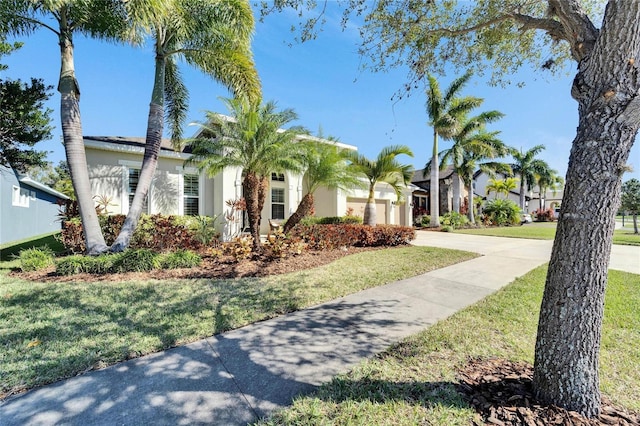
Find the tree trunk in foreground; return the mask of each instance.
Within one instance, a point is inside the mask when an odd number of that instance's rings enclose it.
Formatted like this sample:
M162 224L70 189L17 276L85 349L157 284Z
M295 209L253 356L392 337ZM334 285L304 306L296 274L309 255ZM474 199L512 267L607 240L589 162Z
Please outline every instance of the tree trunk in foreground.
M524 211L525 209L525 194L526 182L525 178L521 176L520 187L519 199L520 209ZM508 192L507 194L507 199L508 197Z
M634 229L634 233L637 234L639 233L638 226L637 218L637 214L633 214L633 221Z
M312 193L307 193L302 199L299 204L296 210L289 218L286 222L283 228L283 233L288 233L294 227L305 217L309 216L313 210L314 206L314 197Z
M66 156L72 182L77 199L85 238L85 252L89 255L97 255L108 249L103 237L93 199L83 139L79 102L80 92L75 78L72 40L63 33L60 37L61 61L61 70L58 88L61 95L61 123Z
M453 192L452 209L453 212L460 213L461 203L460 204L461 196L461 180L458 174L454 173L452 176L452 183L453 187L452 188Z
M536 346L534 373L534 391L542 401L558 405L591 417L598 415L600 408L598 368L604 301L609 259L616 212L620 204L622 174L639 126L640 108L638 66L635 62L640 58L640 1L609 2L600 33L595 33L594 43L580 63L571 94L579 102L579 124L570 155L564 195L541 307Z
M129 211L118 236L111 247L112 252L123 252L129 245L136 228L157 167L158 157L161 146L164 127L164 94L165 60L161 57L156 57L154 85L148 118L147 130L143 160L138 183Z
M468 218L471 224L475 224L474 208L475 208L473 197L473 189L472 184L468 184L470 185L467 185L468 191L467 200L468 198L468 213L467 211ZM469 177L472 179L472 176Z

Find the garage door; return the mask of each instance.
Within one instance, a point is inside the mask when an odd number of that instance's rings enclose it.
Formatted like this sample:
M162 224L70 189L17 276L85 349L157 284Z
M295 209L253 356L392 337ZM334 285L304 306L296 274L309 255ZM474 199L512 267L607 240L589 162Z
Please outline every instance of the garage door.
M360 217L364 217L364 208L366 204L366 199L362 198L347 198L347 208L353 210L353 214ZM386 224L386 202L382 200L376 200L376 224Z

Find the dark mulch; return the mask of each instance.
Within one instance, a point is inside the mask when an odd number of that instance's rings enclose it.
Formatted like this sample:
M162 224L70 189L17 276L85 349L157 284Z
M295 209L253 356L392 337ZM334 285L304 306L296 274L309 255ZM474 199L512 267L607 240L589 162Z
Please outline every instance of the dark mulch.
M281 274L305 270L327 264L347 255L367 251L381 249L376 247L350 247L341 249L317 251L311 250L305 251L301 254L280 259L280 258L255 257L237 262L230 256L215 257L204 253L202 264L198 267L185 269L163 270L156 270L148 272L95 275L91 274L79 274L71 276L56 276L53 267L39 271L26 273L15 271L10 275L31 281L44 282L58 282L83 281L95 282L100 281L141 281L151 279L163 280L168 279L196 278L223 279L249 277L257 277Z
M460 371L458 389L481 416L482 420L473 424L498 425L520 425L533 426L556 425L576 426L597 425L640 425L640 414L630 412L612 404L608 399L603 398L600 417L593 419L587 419L576 412L549 405L540 404L533 396L532 385L533 369L531 365L523 362L513 362L503 359L492 358L488 359L473 359Z

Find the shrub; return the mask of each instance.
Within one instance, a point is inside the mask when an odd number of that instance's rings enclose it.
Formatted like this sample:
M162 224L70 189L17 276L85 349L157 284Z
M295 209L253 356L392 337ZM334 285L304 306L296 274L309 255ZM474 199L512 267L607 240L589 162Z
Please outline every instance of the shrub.
M431 220L430 215L423 215L421 221L422 226L430 226Z
M63 222L62 223L62 230L59 239L67 251L71 253L81 253L85 251L85 244L81 221L77 217Z
M441 231L442 232L453 232L454 228L453 227L449 225L444 225L446 226L442 226Z
M164 269L191 268L201 265L202 259L197 253L189 250L178 250L173 252L167 253L161 256L160 261L160 266Z
M555 214L554 209L550 208L545 210L543 209L537 209L534 213L535 220L539 222L550 222L555 220Z
M40 270L48 267L54 264L54 252L47 246L41 246L43 247L38 247L21 250L19 253L20 266L22 271L27 272Z
M118 256L113 265L113 272L145 272L160 268L160 255L157 253L149 249L131 249L125 251Z
M300 221L301 224L309 226L318 224L323 225L346 224L362 224L363 220L361 217L352 215L348 215L340 217L338 216L326 217L322 217L308 216L304 218Z
M453 229L457 229L463 226L468 225L469 221L467 217L459 213L455 212L449 212L440 218L441 225L451 227L453 231Z
M318 250L352 246L392 246L406 244L410 241L415 238L415 232L413 228L390 225L380 225L373 227L365 225L346 224L336 225L313 225L307 226L299 224L292 230L291 235L299 237L311 248Z
M94 259L88 256L76 255L72 255L64 258L57 263L56 268L56 274L68 276L69 275L73 275L85 272L90 268L89 263Z
M515 225L520 223L520 210L516 203L510 200L504 199L494 199L486 203L483 211L485 216L485 220L490 224L498 226Z
M236 237L231 241L223 244L223 250L224 254L230 255L234 258L236 262L250 257L252 251L253 239L250 235Z
M285 258L294 255L298 255L302 253L306 247L306 244L298 237L285 235L283 232L279 231L268 236L264 244L265 252L265 256L272 258Z

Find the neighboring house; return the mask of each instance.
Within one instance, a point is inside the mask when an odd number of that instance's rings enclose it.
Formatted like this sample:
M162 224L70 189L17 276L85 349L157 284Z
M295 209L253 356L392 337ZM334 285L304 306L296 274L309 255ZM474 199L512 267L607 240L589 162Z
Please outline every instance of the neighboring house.
M18 241L41 235L52 233L61 229L61 225L58 216L60 206L59 202L70 199L67 196L47 186L33 180L27 175L21 174L8 167L0 166L0 197L2 201L0 205L0 245Z
M430 200L430 176L429 172L425 175L423 169L413 171L411 183L416 187L412 194L413 206L415 212L421 214L427 214L431 211ZM440 204L439 208L440 216L452 211L453 201L453 185L458 175L453 171L453 167L449 165L439 172L439 198ZM463 207L467 192L464 185L460 180L460 205Z
M157 169L148 196L144 212L151 214L195 215L220 216L218 226L224 237L228 238L234 229L243 227L246 223L235 226L225 226L223 217L229 210L226 201L242 198L242 169L230 167L212 178L199 172L195 166L185 166L185 161L191 157L188 145L181 151L174 150L169 140L163 140L159 156ZM133 137L85 136L84 141L93 194L110 200L109 214L127 214L136 188L143 157L145 139ZM262 212L261 233L269 233L269 219L284 222L296 209L304 194L303 176L288 172L271 175L268 195ZM344 216L351 207L355 215L361 215L367 195L367 190L339 191L320 188L315 194L316 216ZM411 210L409 205L395 205L395 194L387 184L381 184L376 189L378 223L411 225ZM339 144L343 148L356 150L354 146ZM407 188L405 198L410 199L411 189ZM303 138L316 138L299 136Z
M548 189L545 194L541 194L539 189L536 185L532 191L525 191L525 207L524 211L527 213L533 213L542 206L543 209L551 208L555 210L557 218L557 212L561 204L563 195L563 190L557 190L555 193ZM477 171L474 175L474 194L490 199L495 197L495 192L488 196L486 190L488 182L492 177L481 171ZM519 194L519 186L515 190L510 191L507 198L519 205L520 201ZM497 174L494 179L503 179L507 177L502 174Z

